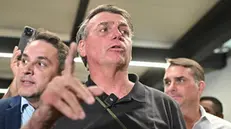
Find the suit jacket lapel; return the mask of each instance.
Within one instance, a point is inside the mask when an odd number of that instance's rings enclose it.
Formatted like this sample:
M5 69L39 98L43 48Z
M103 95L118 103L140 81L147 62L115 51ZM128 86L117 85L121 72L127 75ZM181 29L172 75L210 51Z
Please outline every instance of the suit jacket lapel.
M21 97L19 96L15 96L17 97L13 97L11 101L9 103L10 106L9 107L6 111L6 115L5 120L6 129L19 129L21 125L21 113L20 109L21 105Z

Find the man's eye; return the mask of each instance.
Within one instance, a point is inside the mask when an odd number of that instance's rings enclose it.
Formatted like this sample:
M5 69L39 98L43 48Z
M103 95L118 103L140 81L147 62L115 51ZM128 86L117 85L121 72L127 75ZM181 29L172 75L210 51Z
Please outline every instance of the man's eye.
M185 81L185 79L183 78L178 78L177 81L177 83L184 83Z
M130 36L129 35L129 31L125 30L121 30L120 32L124 35Z
M105 28L101 28L100 31L101 32L107 32L108 30L108 28L104 27Z
M171 82L169 81L164 81L164 85L167 86L169 86Z
M38 62L38 65L42 67L46 67L47 66L46 63L42 62Z
M21 60L22 64L27 64L28 61L22 58Z
M186 81L182 78L178 80L181 82L183 82Z

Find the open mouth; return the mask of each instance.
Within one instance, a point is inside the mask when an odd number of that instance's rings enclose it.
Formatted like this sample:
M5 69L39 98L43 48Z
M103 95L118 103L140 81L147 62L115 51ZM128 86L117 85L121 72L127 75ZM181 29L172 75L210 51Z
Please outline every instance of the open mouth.
M115 45L111 47L110 50L117 51L124 51L124 47L123 47L120 45Z
M26 86L32 85L36 83L35 82L27 80L21 80L22 84Z

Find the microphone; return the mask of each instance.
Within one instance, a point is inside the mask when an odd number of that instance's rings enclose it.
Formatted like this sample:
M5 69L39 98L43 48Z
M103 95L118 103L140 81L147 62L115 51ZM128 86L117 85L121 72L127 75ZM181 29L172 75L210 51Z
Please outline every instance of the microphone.
M101 105L105 108L112 118L120 125L122 129L127 129L127 128L118 118L111 110L110 108L115 104L118 99L118 97L114 94L113 93L109 95L104 101L104 103L99 97L95 97L96 101L98 101L100 104Z
M110 108L111 107L117 102L118 98L115 94L113 94L113 93L109 95L104 101L107 106L107 108Z

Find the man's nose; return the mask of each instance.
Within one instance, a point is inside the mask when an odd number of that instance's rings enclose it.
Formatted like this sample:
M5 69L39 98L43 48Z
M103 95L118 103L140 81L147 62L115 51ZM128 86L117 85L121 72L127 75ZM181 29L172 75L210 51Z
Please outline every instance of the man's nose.
M27 63L29 64L24 65L23 69L23 73L27 75L30 74L34 74L34 65L31 63Z
M177 84L176 86L175 82L171 82L169 86L167 87L168 91L176 91L177 89Z
M111 33L112 39L117 39L122 40L122 35L121 31L117 28L113 28Z

